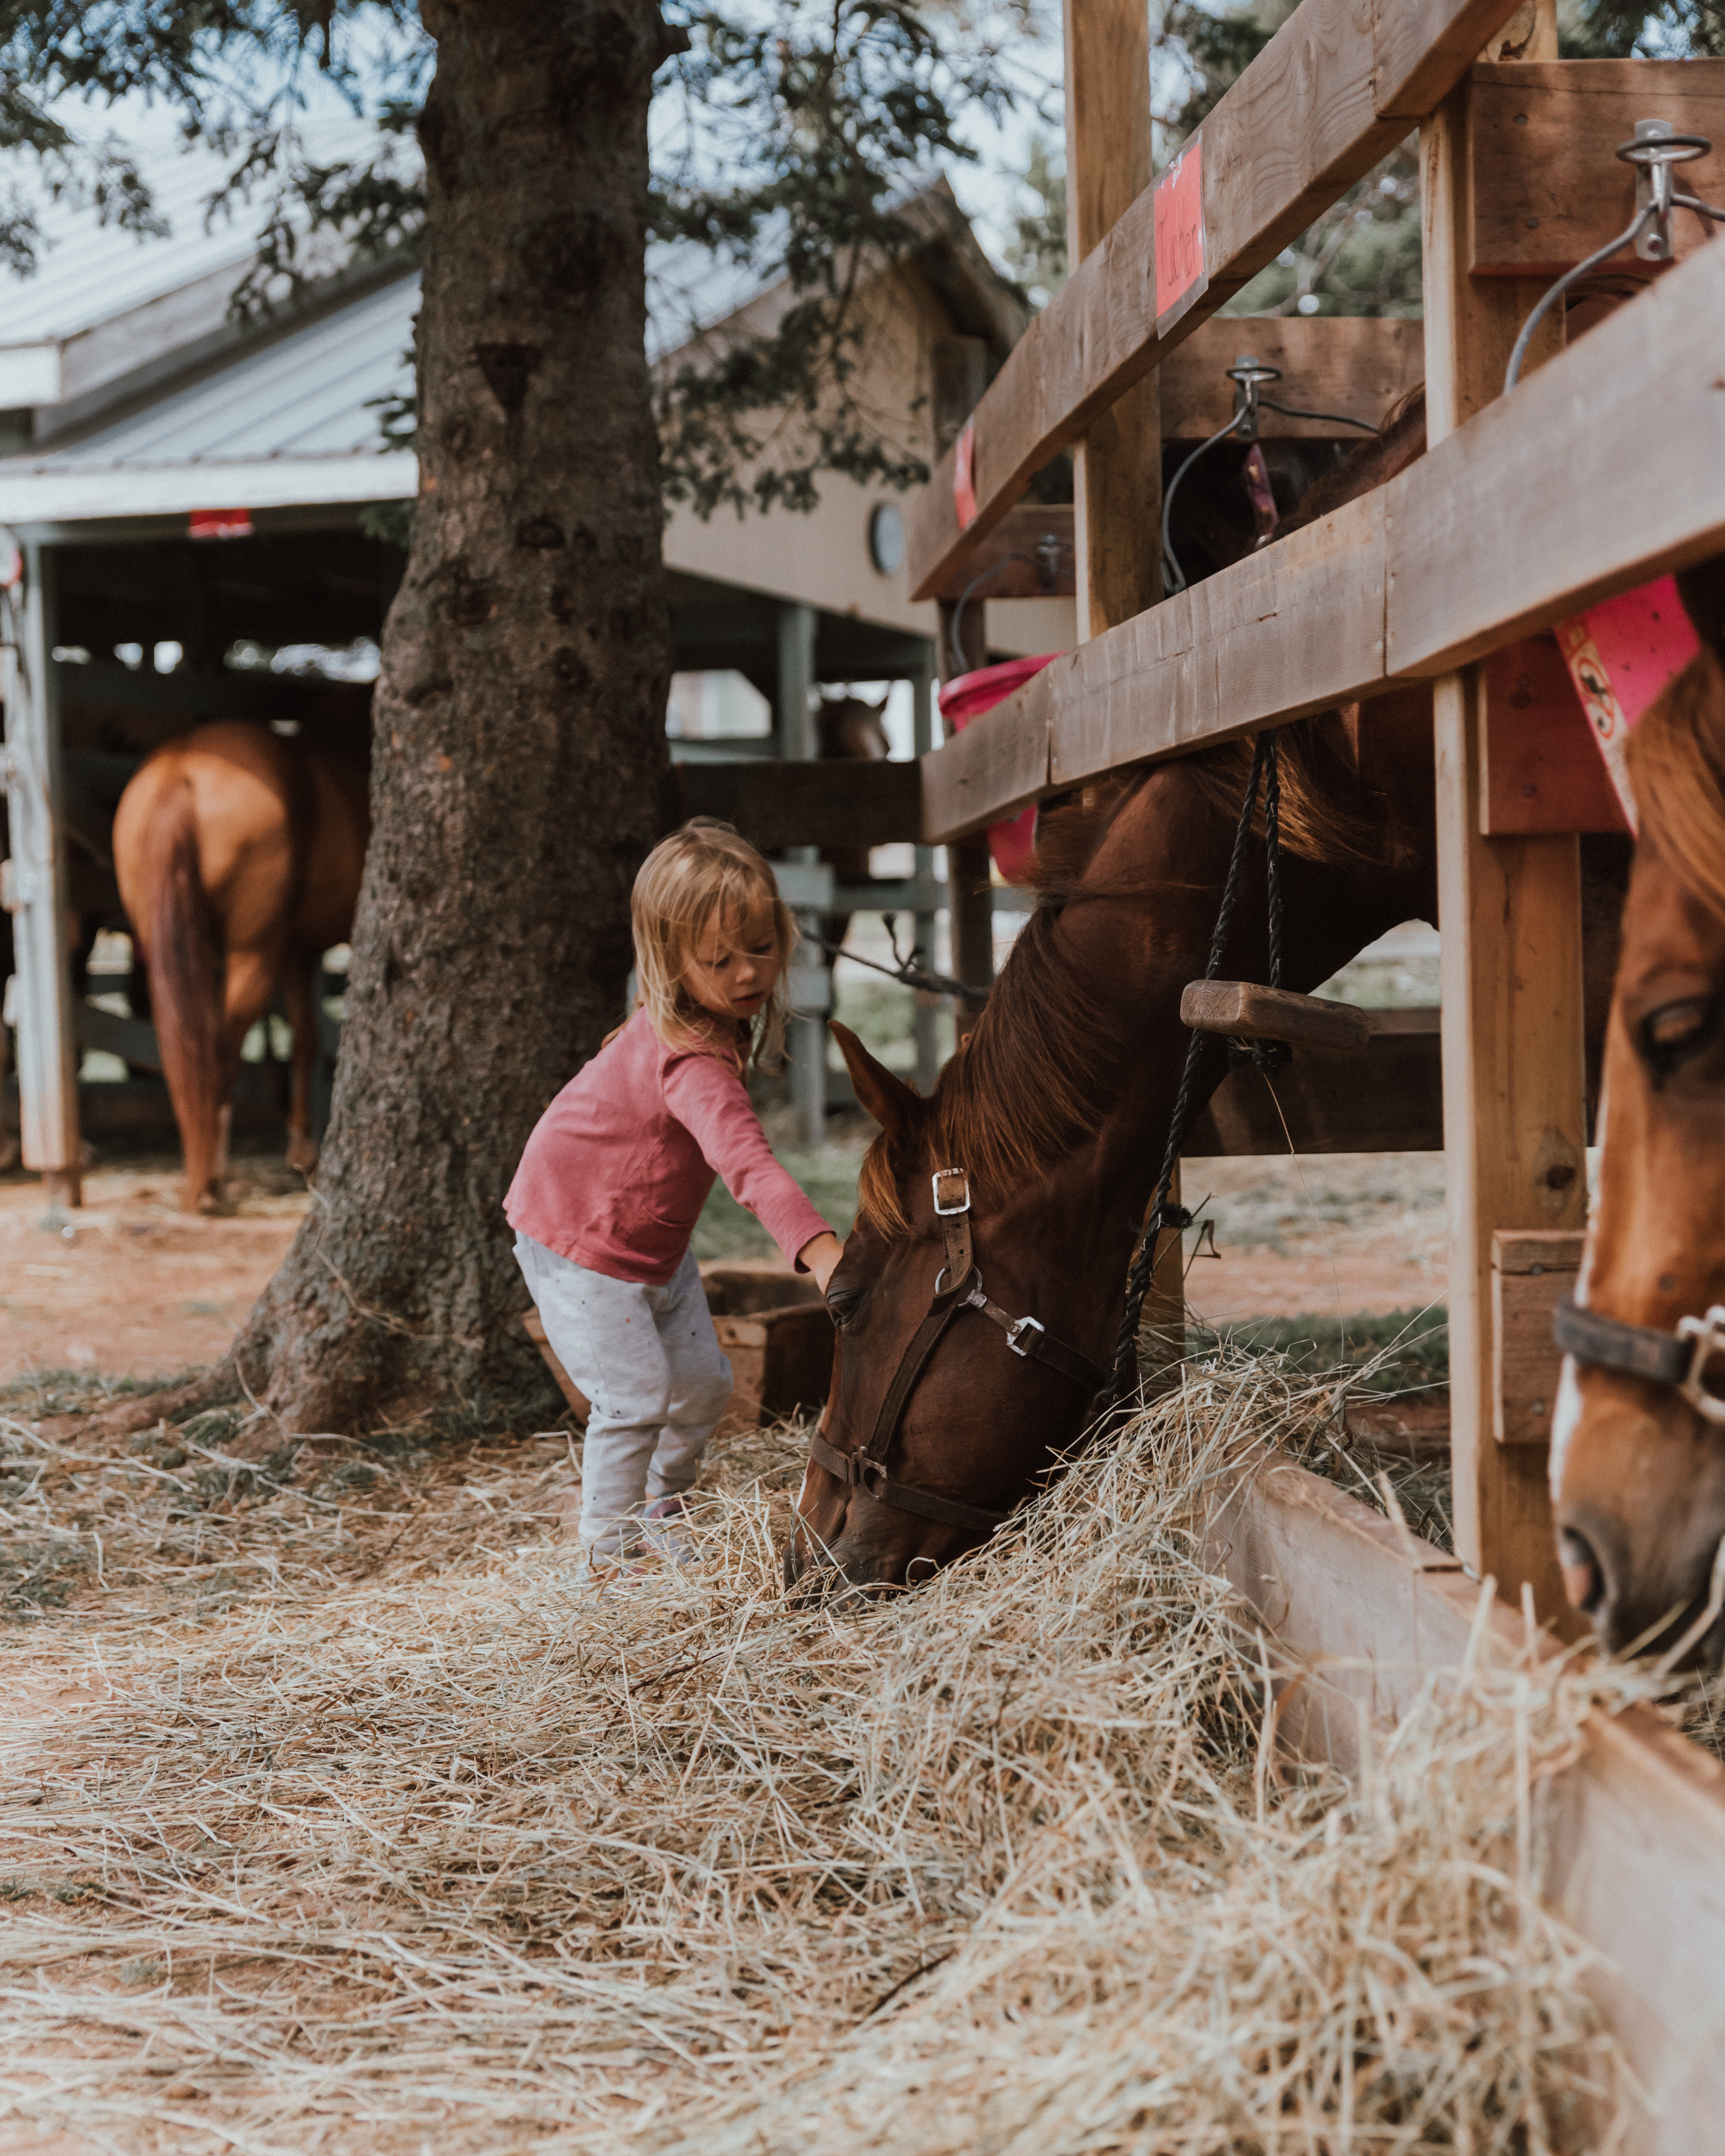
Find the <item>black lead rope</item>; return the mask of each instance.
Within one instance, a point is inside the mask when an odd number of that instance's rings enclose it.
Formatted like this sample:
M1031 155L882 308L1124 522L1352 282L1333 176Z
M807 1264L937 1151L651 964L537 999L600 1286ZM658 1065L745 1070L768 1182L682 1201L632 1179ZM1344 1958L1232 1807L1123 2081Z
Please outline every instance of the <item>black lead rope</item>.
M1118 1404L1129 1386L1142 1307L1153 1278L1158 1242L1163 1230L1182 1230L1192 1224L1189 1209L1168 1201L1187 1124L1205 1036L1196 1029L1191 1034L1155 1194L1155 1201L1127 1276L1126 1301L1106 1393L1096 1403L1100 1413ZM1281 970L1281 896L1279 852L1280 788L1276 733L1271 729L1259 735L1204 974L1206 981L1216 978L1225 949L1262 777L1265 798L1271 987L1280 988ZM1276 1067L1281 1059L1274 1043L1253 1044L1251 1058L1266 1070Z

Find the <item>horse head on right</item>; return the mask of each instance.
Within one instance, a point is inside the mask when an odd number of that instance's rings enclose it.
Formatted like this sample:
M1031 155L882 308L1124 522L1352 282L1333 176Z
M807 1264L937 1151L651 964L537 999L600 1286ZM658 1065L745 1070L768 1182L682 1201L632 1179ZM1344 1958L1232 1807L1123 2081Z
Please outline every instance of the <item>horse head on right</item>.
M1704 641L1700 653L1640 723L1629 752L1641 824L1623 926L1623 947L1606 1043L1599 1187L1573 1312L1559 1314L1566 1358L1556 1412L1550 1471L1567 1585L1609 1652L1639 1647L1670 1651L1692 1633L1688 1650L1717 1664L1725 1648L1725 1614L1704 1623L1725 1541L1725 675L1719 649L1725 562L1684 580L1684 596ZM1714 1362L1709 1313L1722 1331Z

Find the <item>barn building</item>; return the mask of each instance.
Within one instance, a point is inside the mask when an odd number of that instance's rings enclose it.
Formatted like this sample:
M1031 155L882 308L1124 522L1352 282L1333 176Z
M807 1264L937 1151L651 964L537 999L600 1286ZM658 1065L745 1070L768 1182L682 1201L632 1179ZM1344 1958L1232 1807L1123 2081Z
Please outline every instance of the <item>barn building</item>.
M44 268L11 291L0 354L0 567L11 623L5 675L10 852L4 895L13 931L6 1010L18 1040L5 1122L56 1194L76 1202L80 1138L169 1128L147 1027L75 993L69 922L121 921L105 842L114 803L136 762L155 744L206 717L254 716L286 727L318 686L280 666L291 647L352 648L377 639L404 558L391 536L418 487L414 453L385 439L383 416L408 390L418 278L404 260L323 279L309 303L253 327L232 319L229 300L254 253L249 227L206 227L198 210L216 174L203 154L163 151L146 168L171 234L140 241L72 211L52 212ZM909 600L897 497L829 478L814 511L701 520L680 506L667 528L677 681L669 718L676 756L689 762L814 755L810 695L819 683L910 682L916 718L900 754L930 745L937 607ZM926 236L911 257L878 274L868 294L867 400L931 449L945 380L992 372L1026 326L1023 300L992 268L942 182L911 206ZM1068 648L1075 634L1070 598L1028 598L990 607L991 655ZM661 261L651 343L656 364L683 363L691 296L672 256ZM721 293L710 273L691 294L708 339L782 304L780 290ZM932 924L933 858L924 850L896 898ZM88 1050L121 1056L135 1075L125 1083L79 1084ZM920 1025L919 1061L932 1064L932 1013ZM235 1114L274 1115L268 1096Z

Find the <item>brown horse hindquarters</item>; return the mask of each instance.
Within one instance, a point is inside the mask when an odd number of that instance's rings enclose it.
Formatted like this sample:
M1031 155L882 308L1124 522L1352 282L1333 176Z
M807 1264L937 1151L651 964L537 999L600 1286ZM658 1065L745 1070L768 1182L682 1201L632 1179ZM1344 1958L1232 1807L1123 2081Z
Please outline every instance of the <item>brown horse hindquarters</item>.
M219 1200L225 1164L227 1113L245 1034L275 1001L307 877L305 834L318 797L303 751L262 726L227 721L201 728L155 752L129 783L116 812L113 847L121 894L147 966L157 1031L185 1154L184 1204L190 1210Z

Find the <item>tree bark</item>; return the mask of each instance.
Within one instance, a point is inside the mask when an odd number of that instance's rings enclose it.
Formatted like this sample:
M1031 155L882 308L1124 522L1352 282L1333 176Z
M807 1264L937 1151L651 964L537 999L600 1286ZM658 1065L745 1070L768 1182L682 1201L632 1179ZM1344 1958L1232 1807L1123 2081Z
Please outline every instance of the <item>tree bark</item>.
M651 0L424 0L439 59L420 126L428 185L424 294L418 326L419 491L408 572L387 622L373 715L372 834L356 926L343 1046L313 1209L214 1385L266 1403L287 1433L374 1429L440 1404L477 1407L516 1387L537 1361L516 1322L526 1301L501 1203L526 1138L543 1107L619 1019L630 954L627 900L636 866L674 813L664 721L670 660L658 461L644 343L648 99L669 40Z

